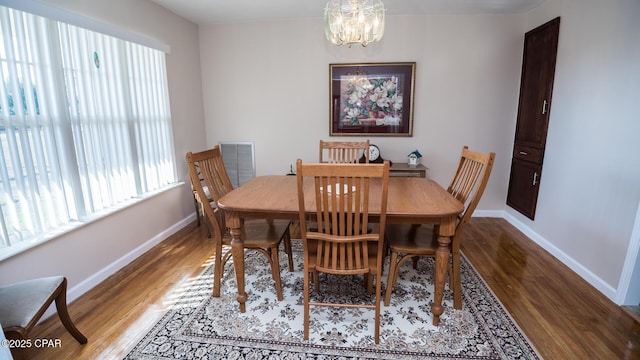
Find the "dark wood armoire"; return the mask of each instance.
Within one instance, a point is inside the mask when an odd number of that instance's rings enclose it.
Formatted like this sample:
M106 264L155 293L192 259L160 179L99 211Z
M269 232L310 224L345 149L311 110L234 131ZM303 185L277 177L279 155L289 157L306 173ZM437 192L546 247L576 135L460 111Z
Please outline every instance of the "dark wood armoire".
M524 50L518 111L507 200L508 205L533 220L535 216L536 206L541 180L542 171L552 97L560 21L558 17L526 33L524 40Z

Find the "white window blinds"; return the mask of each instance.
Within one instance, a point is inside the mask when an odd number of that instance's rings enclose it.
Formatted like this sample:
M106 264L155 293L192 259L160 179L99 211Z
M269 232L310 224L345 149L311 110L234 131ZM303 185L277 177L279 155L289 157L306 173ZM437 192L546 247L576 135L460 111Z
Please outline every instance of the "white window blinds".
M175 183L176 177L164 53L147 47L5 7L0 7L0 27L3 35L0 44L0 62L2 73L0 84L0 218L1 231L0 249L13 246L27 240L40 238L62 226L85 219Z

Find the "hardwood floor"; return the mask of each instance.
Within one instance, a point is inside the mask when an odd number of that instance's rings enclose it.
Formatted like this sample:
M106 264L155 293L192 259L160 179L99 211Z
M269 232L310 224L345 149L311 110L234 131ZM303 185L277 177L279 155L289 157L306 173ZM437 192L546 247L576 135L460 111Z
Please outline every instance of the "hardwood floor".
M463 252L492 289L545 359L640 359L640 323L621 307L617 306L503 219L491 218L473 218L467 227L465 237L462 243ZM209 241L193 223L168 239L69 305L70 314L76 325L90 339L88 344L80 345L68 334L55 315L34 328L31 338L48 339L61 339L62 347L56 348L30 349L31 359L120 359L162 314L171 303L172 290L200 273L212 259Z
M545 359L640 359L640 323L620 306L616 305L568 268L503 219L487 218L473 218L466 230L466 235L462 242L462 251L475 267Z

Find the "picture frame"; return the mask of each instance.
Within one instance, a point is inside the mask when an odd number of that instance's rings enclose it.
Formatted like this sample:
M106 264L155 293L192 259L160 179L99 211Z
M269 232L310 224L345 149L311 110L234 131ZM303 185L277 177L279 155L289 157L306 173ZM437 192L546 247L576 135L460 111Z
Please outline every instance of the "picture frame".
M365 63L329 64L330 76L330 136L412 136L413 130L413 111L415 80L415 62L392 62L388 63Z

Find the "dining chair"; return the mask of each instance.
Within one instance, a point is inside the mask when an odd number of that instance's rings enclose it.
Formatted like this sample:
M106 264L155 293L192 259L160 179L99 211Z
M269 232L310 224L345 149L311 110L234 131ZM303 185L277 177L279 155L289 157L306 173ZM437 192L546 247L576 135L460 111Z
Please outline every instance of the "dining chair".
M319 162L336 163L358 163L364 156L365 163L369 163L369 140L358 142L337 142L320 140L319 147Z
M62 276L52 276L22 281L0 287L0 322L2 329L9 339L14 339L30 341L30 332L54 301L59 318L66 329L80 344L86 344L88 340L76 327L73 323L68 312L66 299L67 287L67 279ZM29 348L13 348L16 358L26 358Z
M459 215L454 235L450 244L451 249L450 282L454 295L454 308L462 309L462 289L460 275L460 244L463 231L467 222L471 217L477 205L481 198L489 178L492 169L495 153L482 153L473 151L464 145L457 169L447 191L466 206L464 211ZM434 256L438 247L438 226L413 225L409 224L390 224L386 229L386 239L391 252L390 267L388 275L384 302L385 306L389 306L393 287L396 282L400 267L407 259L413 259L413 267L416 268L418 258L422 256Z
M278 300L283 300L278 253L278 249L282 241L289 258L290 270L292 266L292 255L288 220L266 220L259 219L244 221L242 230L245 238L243 244L246 249L256 250L265 255L269 262L272 270L272 276L275 283ZM214 202L218 201L221 197L234 190L226 171L219 146L216 146L212 149L194 153L189 151L186 155L190 178L199 199L207 198L203 186L207 186ZM231 244L231 236L225 224L225 218L222 210L208 202L201 201L214 242L215 249L214 278L213 297L220 297L220 284L224 265L231 256L231 251L227 251L223 257L222 252L223 248L228 248ZM203 181L198 181L197 166Z
M369 163L369 150L370 144L369 140L357 142L344 142L326 141L320 140L319 147L319 163ZM308 222L309 230L315 231L317 225L313 222ZM368 231L372 231L372 224L369 224Z
M381 296L381 280L383 264L383 245L388 191L389 161L379 164L349 164L303 163L298 159L296 164L300 228L304 254L304 339L309 340L309 306L325 306L375 309L375 344L379 343L380 308ZM314 277L315 291L319 293L318 273L341 275L364 275L366 284L371 284L370 278L375 276L375 304L341 302L333 303L310 300L310 276ZM369 211L372 204L378 204L380 208L377 231L373 232L364 231L371 220ZM379 179L381 183L379 198L370 198L371 179ZM313 182L313 199L305 199L303 178ZM308 230L306 222L308 211L315 215L318 227L315 231Z

